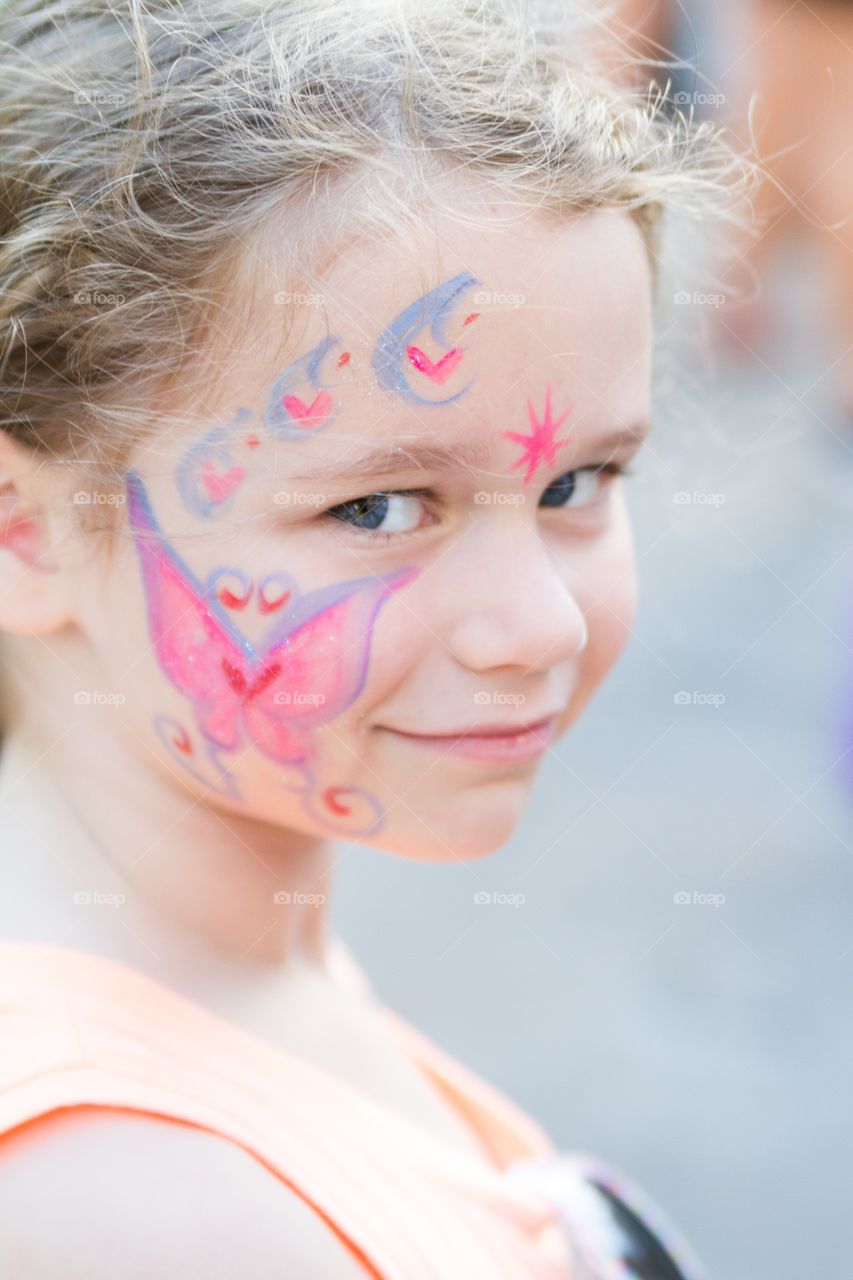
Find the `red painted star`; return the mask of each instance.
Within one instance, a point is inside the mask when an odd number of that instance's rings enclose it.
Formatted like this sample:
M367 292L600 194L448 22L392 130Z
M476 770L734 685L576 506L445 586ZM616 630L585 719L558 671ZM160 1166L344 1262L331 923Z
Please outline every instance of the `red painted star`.
M543 421L539 421L532 403L528 400L528 411L532 430L530 436L512 431L502 431L502 435L514 440L523 446L523 454L512 464L511 471L527 464L527 469L522 482L527 485L542 460L552 465L555 460L557 450L569 442L569 437L559 441L554 441L554 434L572 409L572 405L553 423L551 416L551 395L549 386L546 392L546 405Z

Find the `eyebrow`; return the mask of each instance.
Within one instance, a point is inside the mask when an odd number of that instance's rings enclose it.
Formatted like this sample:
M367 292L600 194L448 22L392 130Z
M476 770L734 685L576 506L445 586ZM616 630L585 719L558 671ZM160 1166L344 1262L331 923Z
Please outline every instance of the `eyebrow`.
M489 464L494 464L494 443L482 437L472 440L468 439L430 442L417 441L408 446L401 444L397 439L348 456L340 454L294 472L288 472L288 481L307 482L368 479L388 473L401 471L462 470L470 468L488 469ZM650 424L645 421L632 426L590 435L589 447L610 457L629 447L640 445L650 432Z

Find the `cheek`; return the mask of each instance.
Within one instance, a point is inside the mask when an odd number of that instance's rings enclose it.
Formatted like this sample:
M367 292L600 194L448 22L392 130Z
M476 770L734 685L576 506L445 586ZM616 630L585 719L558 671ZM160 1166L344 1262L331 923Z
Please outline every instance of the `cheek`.
M597 682L608 672L621 653L630 635L636 613L637 594L636 587L636 575L632 558L623 565L619 575L614 578L610 590L591 607L587 615L590 639L588 644L590 673Z
M627 519L623 512L618 532L586 568L584 577L590 588L585 600L580 601L588 627L588 642L580 657L578 684L560 724L560 731L564 730L575 720L620 656L630 636L636 614L637 602L637 577L633 544Z
M410 681L420 662L427 657L435 640L408 601L391 599L385 605L372 633L364 681L357 699L331 724L339 741L342 732L364 733L375 718L381 719L381 708L394 697L395 693Z

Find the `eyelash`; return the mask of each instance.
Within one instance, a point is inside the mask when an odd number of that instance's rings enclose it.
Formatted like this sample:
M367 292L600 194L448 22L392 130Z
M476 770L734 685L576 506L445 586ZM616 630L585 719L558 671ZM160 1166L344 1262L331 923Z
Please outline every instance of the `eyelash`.
M429 488L412 488L375 491L327 509L322 515L342 523L348 523L340 517L333 515L336 510L368 497L381 496L389 497L398 496L420 497L435 504L435 493ZM614 477L624 476L629 477L635 475L635 469L628 465L615 462L609 462L601 465L578 468L574 473L570 472L561 474L580 474L586 472L592 472ZM355 525L348 525L350 529L370 541L388 541L407 537L420 531L416 529L403 532L363 529ZM558 476L550 483L554 483L562 477ZM559 506L553 510L560 510Z

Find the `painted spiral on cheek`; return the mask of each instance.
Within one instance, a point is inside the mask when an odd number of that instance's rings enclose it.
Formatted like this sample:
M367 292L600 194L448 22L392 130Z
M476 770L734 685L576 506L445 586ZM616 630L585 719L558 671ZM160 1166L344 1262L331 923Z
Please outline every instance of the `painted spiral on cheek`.
M306 814L334 834L354 836L369 836L379 831L384 823L384 813L377 799L361 787L330 785L319 791L310 768L294 764L288 771L291 777L299 780L289 783L282 781L282 788L299 796ZM219 760L216 746L205 742L200 756L189 730L176 719L165 714L158 714L153 719L153 726L161 742L174 762L187 774L210 790L236 800L244 800L232 776Z
M305 807L309 815L337 834L355 836L369 836L379 831L384 824L385 814L377 798L362 788L354 786L338 786L332 785L306 795Z
M153 726L162 744L172 759L181 769L210 790L233 799L243 800L232 776L218 758L218 751L213 744L205 742L203 754L199 756L191 736L186 727L174 718L165 714L158 714L153 717ZM209 777L212 765L213 780Z
M384 814L377 799L361 788L353 787L330 786L321 792L320 798L324 809L339 824L339 828L354 834L368 835L377 832L384 823ZM369 816L369 822L365 825L365 821Z
M297 764L294 769L302 779L301 785L281 784L285 790L299 794L306 815L326 829L330 834L355 837L373 835L384 826L385 815L379 801L366 790L356 786L330 785L320 788L310 766Z

